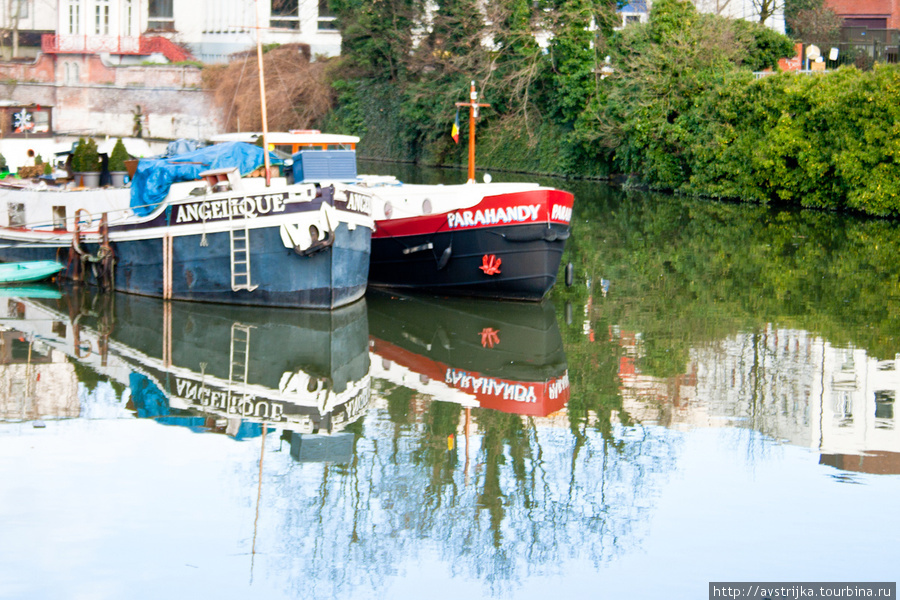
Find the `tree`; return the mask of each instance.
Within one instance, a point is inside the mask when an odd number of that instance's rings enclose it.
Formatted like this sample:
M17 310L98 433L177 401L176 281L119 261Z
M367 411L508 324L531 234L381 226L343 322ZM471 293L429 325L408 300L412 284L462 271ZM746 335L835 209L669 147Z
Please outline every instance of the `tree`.
M784 9L784 0L751 0L754 9L759 18L757 22L764 24L771 18Z
M413 0L331 0L330 7L335 11L337 24L342 34L342 62L346 69L356 75L382 81L395 81L405 77L411 49L415 46L415 33L420 26L424 3Z
M838 43L840 39L840 31L843 20L831 8L824 6L801 10L788 21L789 25L794 36L800 41L806 44L814 44L823 48Z
M326 61L311 61L308 46L290 44L273 48L263 54L265 79L268 128L274 130L304 129L313 127L332 108L332 91L325 78ZM262 115L258 83L259 72L256 52L249 52L227 65L218 65L204 69L203 77L207 88L213 90L215 101L225 116L224 120L229 130L237 131L260 130L262 123Z
M795 35L791 28L791 23L797 16L800 11L820 8L824 6L824 0L784 0L784 14L786 23L787 35Z
M11 45L11 58L18 58L19 42L19 24L22 18L27 15L27 2L24 0L6 0L5 12L8 25L7 31L3 32L3 37L9 37Z

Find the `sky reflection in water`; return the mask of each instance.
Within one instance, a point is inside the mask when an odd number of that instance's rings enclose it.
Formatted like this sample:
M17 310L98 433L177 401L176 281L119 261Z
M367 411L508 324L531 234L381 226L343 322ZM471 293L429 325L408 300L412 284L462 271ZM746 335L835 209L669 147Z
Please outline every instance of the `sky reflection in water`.
M895 573L900 527L890 508L900 493L900 442L894 414L897 389L895 288L897 236L877 223L846 221L836 234L830 217L619 194L597 189L577 191L591 206L582 210L569 257L590 280L556 292L554 303L527 307L371 296L366 302L325 318L281 311L175 305L129 297L4 300L0 441L0 517L0 598L52 597L395 598L544 598L562 593L591 597L704 598L709 581L886 581ZM247 387L235 385L234 344L249 348ZM841 299L859 284L858 272L868 273L852 312ZM843 256L841 267L828 258L807 267L811 255ZM726 257L731 239L743 239L742 251ZM879 244L856 244L862 233ZM816 283L826 274L828 293Z

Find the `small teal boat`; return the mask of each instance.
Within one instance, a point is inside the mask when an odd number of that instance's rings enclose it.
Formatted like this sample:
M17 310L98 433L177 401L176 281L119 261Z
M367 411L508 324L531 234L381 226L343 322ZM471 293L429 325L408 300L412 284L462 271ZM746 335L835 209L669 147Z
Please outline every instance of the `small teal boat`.
M5 263L0 263L0 285L16 284L40 281L49 278L65 269L65 265L59 263L55 261L27 261L29 262Z
M63 296L61 292L54 284L40 283L31 283L33 284L15 285L17 284L0 285L0 298L29 298L52 299L59 299Z

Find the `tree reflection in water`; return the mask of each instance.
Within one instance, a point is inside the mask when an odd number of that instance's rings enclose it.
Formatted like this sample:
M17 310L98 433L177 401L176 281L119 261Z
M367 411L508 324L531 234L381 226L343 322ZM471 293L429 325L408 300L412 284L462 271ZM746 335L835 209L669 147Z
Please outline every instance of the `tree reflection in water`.
M673 467L678 445L674 435L664 428L616 427L606 434L590 426L574 437L565 423L481 409L473 410L471 436L447 441L460 433L464 410L459 405L412 396L395 387L379 392L388 402L361 422L352 462L347 465L293 465L271 482L284 492L278 514L285 517L275 570L293 572L298 594L328 596L365 588L378 595L394 576L408 576L418 563L440 561L454 577L483 582L486 594L499 595L514 591L527 576L557 574L572 560L599 566L640 544L659 486ZM419 405L417 411L402 409L399 399ZM466 452L472 453L468 473L464 467Z

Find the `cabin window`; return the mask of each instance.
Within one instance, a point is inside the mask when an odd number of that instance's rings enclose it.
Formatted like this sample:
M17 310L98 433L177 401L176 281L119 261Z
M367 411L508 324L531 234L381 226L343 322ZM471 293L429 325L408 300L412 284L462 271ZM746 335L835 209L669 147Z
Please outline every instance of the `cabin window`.
M25 223L25 211L24 204L20 203L8 202L8 216L9 226L23 226Z
M272 0L271 7L270 27L294 30L300 30L299 13L299 0Z
M148 29L159 31L175 31L174 23L173 0L149 0L148 9L148 14L149 18L148 25Z
M53 229L57 230L61 230L66 229L66 206L52 206L53 225Z

